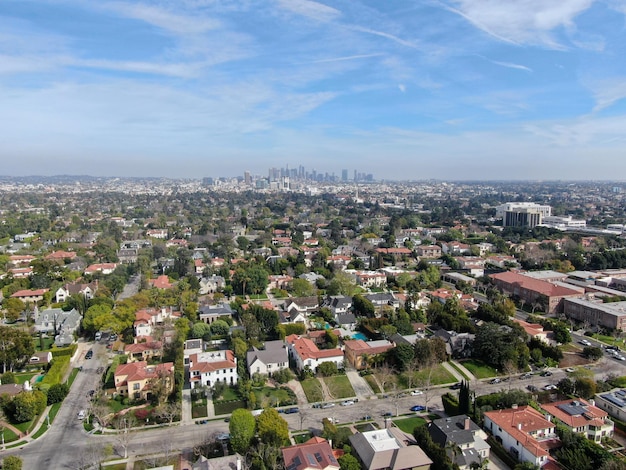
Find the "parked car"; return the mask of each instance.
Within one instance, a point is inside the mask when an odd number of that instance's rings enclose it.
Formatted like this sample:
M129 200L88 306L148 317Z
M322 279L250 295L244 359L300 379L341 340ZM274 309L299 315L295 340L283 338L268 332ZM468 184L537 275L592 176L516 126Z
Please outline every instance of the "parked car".
M580 339L580 344L584 345L585 346L591 346L591 344L588 340L584 339L582 339L581 341Z
M576 370L574 368L570 367L566 368L565 371L569 373L572 373Z
M539 375L542 377L547 377L552 376L552 372L548 371L544 371Z
M209 421L205 419L201 420L199 420L195 421L196 426L197 425L201 425L208 424Z
M423 391L419 390L415 390L411 392L411 395L414 396L418 396L423 394Z
M362 417L361 416L361 420L365 421L370 420L372 419L370 415L366 415Z
M520 377L521 380L525 380L530 378L532 377L532 373L527 372L527 373L522 374Z
M462 384L459 382L457 383L456 383L450 386L449 388L453 390L457 390L461 388Z
M322 408L322 404L320 403L316 403L312 405L312 408Z
M415 405L410 408L410 410L415 412L424 411L426 410L425 406L419 405Z
M326 409L334 407L336 405L333 403L325 403L321 405L321 408Z
M382 412L381 415L383 417L392 417L393 415L393 413L388 411L384 411L386 412Z
M501 382L501 379L497 378L494 378L488 382L491 384L497 384Z
M86 416L86 410L82 409L77 413L77 418L80 420L84 420Z
M86 354L85 355L85 359L91 359L93 356L93 352L92 350L88 350Z
M341 401L341 406L347 406L354 405L355 402L352 400L347 400L342 402Z
M286 414L292 414L300 412L298 411L300 410L296 407L290 407L292 408L288 408L283 412Z
M544 390L556 390L558 387L556 385L552 384L547 384L549 385L543 386Z

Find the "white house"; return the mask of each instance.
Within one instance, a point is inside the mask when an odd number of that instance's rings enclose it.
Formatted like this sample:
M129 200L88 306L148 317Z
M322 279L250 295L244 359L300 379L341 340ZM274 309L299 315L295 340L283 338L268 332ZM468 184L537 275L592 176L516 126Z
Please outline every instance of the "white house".
M529 462L542 468L551 461L549 450L558 444L558 438L555 432L555 424L547 420L540 412L529 406L513 406L512 408L485 412L484 417L484 428L494 435L497 441L501 442L504 448L522 462Z
M237 361L232 350L221 350L219 351L210 351L193 354L189 356L189 369L191 389L203 386L211 387L218 382L223 382L228 385L236 385L238 380L237 367Z
M253 346L252 350L247 352L247 357L248 371L251 376L256 373L270 375L274 372L289 367L289 361L287 347L286 343L280 339L275 341L267 341L263 349L259 349Z

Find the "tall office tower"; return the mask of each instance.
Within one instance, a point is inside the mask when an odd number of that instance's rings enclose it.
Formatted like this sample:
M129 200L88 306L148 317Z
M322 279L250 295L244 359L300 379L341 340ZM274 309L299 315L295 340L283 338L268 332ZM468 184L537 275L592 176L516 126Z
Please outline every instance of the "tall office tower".
M357 171L355 168L354 173L354 179L353 179L355 182L358 181L357 175Z
M246 185L250 185L252 181L251 176L249 171L245 171L244 174L244 181Z
M279 170L276 168L270 168L269 171L269 182L277 181L279 177Z
M299 175L298 175L300 179L305 179L305 170L304 166L300 165L299 168Z
M341 180L344 182L348 181L348 170L346 169L342 169L342 175Z

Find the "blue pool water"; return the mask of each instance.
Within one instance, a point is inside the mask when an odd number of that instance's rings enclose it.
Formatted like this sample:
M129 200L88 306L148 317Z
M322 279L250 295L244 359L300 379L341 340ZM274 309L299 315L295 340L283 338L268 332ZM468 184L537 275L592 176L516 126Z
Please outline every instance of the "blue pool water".
M353 338L357 340L361 340L366 341L368 340L367 336L361 332L357 332L352 335Z

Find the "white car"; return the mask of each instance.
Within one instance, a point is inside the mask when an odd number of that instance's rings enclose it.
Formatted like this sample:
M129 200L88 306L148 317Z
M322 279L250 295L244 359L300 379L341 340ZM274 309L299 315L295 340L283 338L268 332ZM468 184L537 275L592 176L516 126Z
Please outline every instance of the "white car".
M579 341L581 342L580 343L584 345L585 346L591 346L591 344L588 340L584 339L583 339Z
M83 409L78 412L77 417L80 420L84 420L86 416L86 410Z
M549 384L544 387L544 390L556 390L557 388L557 386L553 384Z
M411 392L411 395L414 396L418 396L423 394L423 391L419 390L415 390Z
M564 370L569 373L572 373L576 370L573 368L569 367Z
M346 400L341 403L341 406L347 406L354 405L355 402L352 400Z

